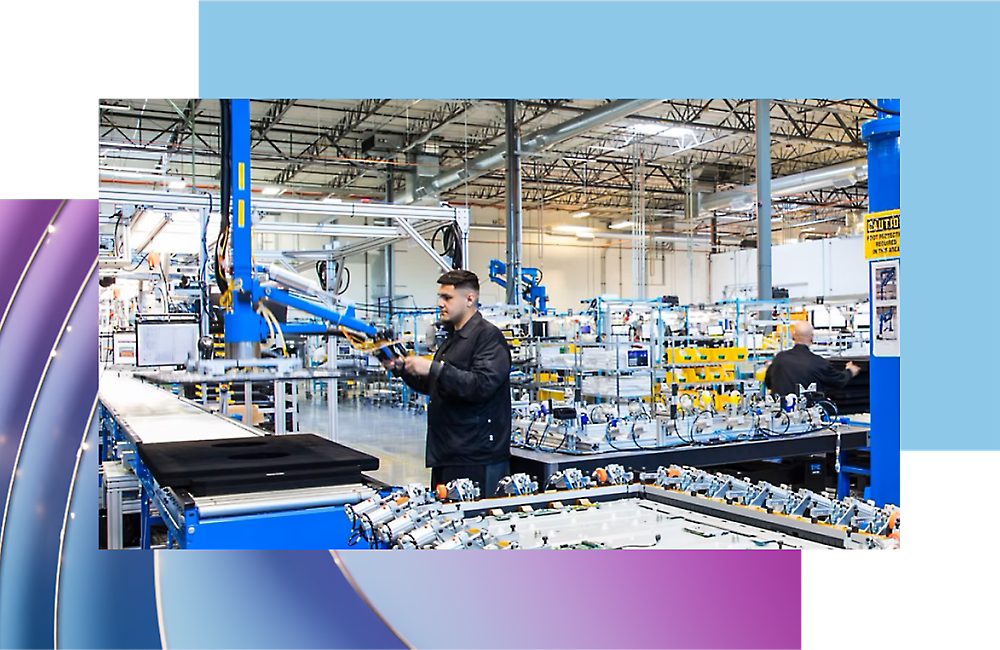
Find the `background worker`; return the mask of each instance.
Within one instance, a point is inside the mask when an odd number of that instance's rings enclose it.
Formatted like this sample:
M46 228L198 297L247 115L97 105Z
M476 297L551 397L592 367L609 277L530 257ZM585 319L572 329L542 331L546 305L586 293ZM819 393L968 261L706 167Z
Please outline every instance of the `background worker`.
M811 352L809 348L813 341L813 326L805 321L795 321L792 325L791 334L794 345L791 349L783 351L776 355L766 371L765 384L768 389L780 396L791 394L798 395L800 384L804 389L814 382L819 393L831 388L841 388L860 372L860 367L849 361L844 370L837 370L830 361Z

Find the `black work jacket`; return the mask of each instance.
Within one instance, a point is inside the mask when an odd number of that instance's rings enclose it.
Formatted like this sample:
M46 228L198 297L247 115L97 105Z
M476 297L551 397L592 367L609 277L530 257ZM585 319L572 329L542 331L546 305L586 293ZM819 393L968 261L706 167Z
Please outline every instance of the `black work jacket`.
M511 422L511 408L509 375L511 363L510 349L502 333L477 311L460 330L455 331L450 328L448 337L435 354L429 375L420 377L404 372L397 373L411 388L428 395L428 425L425 460L428 467L487 464L507 460L510 454Z
M803 344L796 344L793 348L778 353L768 368L765 377L765 386L779 395L799 394L798 385L808 388L810 384L816 383L818 391L823 392L831 388L839 388L845 386L853 376L849 370L837 370L830 361L811 352L808 346Z

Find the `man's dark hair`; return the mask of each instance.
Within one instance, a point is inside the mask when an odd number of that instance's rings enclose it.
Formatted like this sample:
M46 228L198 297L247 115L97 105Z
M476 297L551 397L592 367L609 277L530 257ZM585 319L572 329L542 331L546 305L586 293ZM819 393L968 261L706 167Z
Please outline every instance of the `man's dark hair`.
M478 294L480 290L480 286L478 276L473 272L466 270L452 270L445 273L438 278L437 283L443 285L452 285L457 289L462 289L473 290Z

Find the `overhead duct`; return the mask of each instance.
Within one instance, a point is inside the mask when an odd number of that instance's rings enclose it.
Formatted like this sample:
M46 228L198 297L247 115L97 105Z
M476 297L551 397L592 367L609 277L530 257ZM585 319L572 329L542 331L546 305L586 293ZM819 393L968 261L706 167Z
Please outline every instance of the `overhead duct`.
M631 99L629 100L616 100L559 124L524 135L521 140L521 154L528 155L538 153L566 140L576 136L659 104L663 100L657 99ZM397 203L409 203L438 195L443 192L468 182L504 165L507 149L506 142L496 146L469 161L465 167L440 174L411 192L406 192L398 198Z
M776 198L831 187L847 187L867 178L867 159L858 159L831 166L778 178L771 178L771 197ZM701 200L701 211L724 210L748 210L756 203L756 184L751 184L730 190L704 195Z
M694 235L689 235L681 233L672 233L670 234L654 235L651 238L654 243L685 243L690 242L695 245L712 245L712 239L710 235L704 235L700 234ZM738 245L741 240L739 237L727 236L717 236L717 244L721 246L732 245Z
M711 244L711 236L706 234L687 234L682 232L660 234L649 233L643 237L653 243L678 243L683 244L689 241L696 246L707 246ZM587 232L587 239L591 238L624 241L631 241L637 237L628 232L609 232L598 230ZM558 231L525 226L522 231L529 233L569 238L577 236L573 231ZM726 234L718 236L718 246L732 246L739 245L743 238L738 236ZM489 224L472 224L469 229L473 231L503 231L505 226Z

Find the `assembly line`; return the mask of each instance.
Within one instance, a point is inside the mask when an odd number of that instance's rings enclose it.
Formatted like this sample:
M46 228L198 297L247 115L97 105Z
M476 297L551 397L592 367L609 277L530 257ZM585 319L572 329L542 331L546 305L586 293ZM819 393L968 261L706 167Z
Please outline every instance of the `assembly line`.
M696 252L698 235L664 230L646 195L645 165L707 145L718 135L645 130L664 100L616 100L535 129L518 125L517 100L504 100L499 143L433 177L419 166L442 155L431 137L359 139L358 178L374 169L388 184L381 198L260 183L262 99L217 101L218 151L196 154L218 170L217 186L196 185L194 152L188 178L136 189L102 176L100 428L102 545L107 548L248 549L480 549L579 548L898 549L900 536L898 431L899 331L899 250L844 256L862 290L771 286L771 167L753 190L730 183L713 193L688 192L679 210L689 222L712 208L710 248ZM621 261L632 251L632 289L586 292L595 267L557 248L527 266L520 202L535 194L520 184L548 157L573 158L554 146L579 139L620 137L634 164L628 237L608 207L605 232ZM774 196L805 196L823 182L838 188L867 179L867 208L881 232L898 226L898 100L878 100L887 111L861 115L870 158L800 182L775 178ZM692 292L699 267L709 288L728 263L735 275L717 300L652 294L647 242L682 260ZM726 262L717 225L749 193L769 197L757 204L753 283L739 273L748 248L734 238ZM505 178L503 223L488 223L478 204L439 197L493 171ZM583 202L567 204L573 245L587 246L596 236L581 224L602 214L584 194ZM795 245L863 247L858 232L812 240L809 225ZM477 232L506 231L506 241L477 242ZM560 227L537 234L538 250ZM381 274L379 289L368 286L374 268ZM364 274L362 301L351 296ZM670 145L647 151L658 136ZM808 259L794 273L808 276Z

